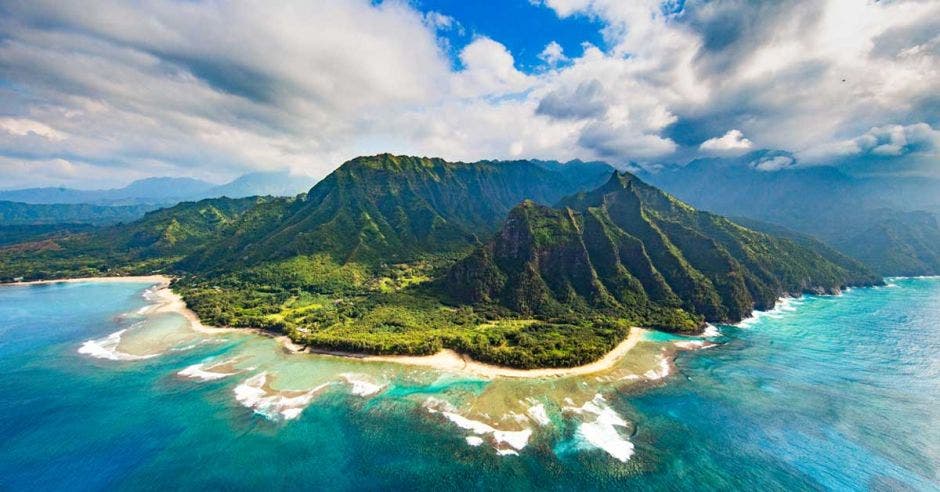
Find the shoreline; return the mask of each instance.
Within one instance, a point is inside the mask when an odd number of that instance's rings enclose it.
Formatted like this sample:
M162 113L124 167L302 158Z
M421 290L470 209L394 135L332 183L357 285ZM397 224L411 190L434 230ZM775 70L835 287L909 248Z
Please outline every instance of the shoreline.
M317 350L297 344L285 335L277 335L255 328L214 327L203 324L196 313L190 309L179 295L170 289L171 276L163 275L147 276L93 277L8 283L0 285L37 285L61 283L101 282L152 283L154 288L149 313L174 312L184 317L193 331L206 334L214 334L240 332L272 337L288 352L348 358L368 362L379 362L431 368L444 371L461 372L489 378L501 377L512 378L548 378L592 374L612 368L633 348L640 342L647 330L639 327L631 327L628 336L599 360L580 366L564 368L519 369L480 362L450 349L444 349L434 355L426 356L393 355L385 356Z
M388 362L421 367L428 367L439 370L465 372L488 378L502 377L507 378L552 378L592 374L613 368L632 349L641 341L647 330L639 327L631 327L628 336L600 359L584 365L566 368L552 368L520 369L490 364L474 360L468 356L449 349L444 349L433 355L427 356L385 356L365 355L361 359L366 361L381 362Z
M151 283L168 287L172 278L166 275L147 275L145 276L137 276L89 277L43 280L12 282L6 282L0 283L0 287L9 286L19 286L44 285L62 283L109 283L113 282L122 283Z

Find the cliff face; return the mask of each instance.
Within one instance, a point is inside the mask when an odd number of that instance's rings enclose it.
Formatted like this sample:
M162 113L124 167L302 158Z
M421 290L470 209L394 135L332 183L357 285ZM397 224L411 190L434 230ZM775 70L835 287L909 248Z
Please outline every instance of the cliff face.
M749 230L719 216L698 211L628 174L615 173L606 184L595 190L563 198L555 209L525 201L514 209L496 237L450 269L444 285L450 295L461 302L496 303L523 314L549 316L598 311L630 317L653 326L683 330L700 325L702 321L735 322L749 315L753 309L770 309L778 296L806 291L830 293L849 285L877 282L875 277L860 267L853 268L831 262L819 254L790 241Z
M612 168L595 163L576 163L564 164L526 161L500 162L453 163L438 159L383 154L354 159L344 164L312 188L303 201L297 204L270 229L256 235L235 233L229 238L220 238L219 242L243 264L256 264L271 260L315 253L327 253L340 262L378 263L411 261L425 255L445 254L468 249L495 232L510 209L525 198L551 204L570 192L596 187L603 182ZM210 261L199 266L204 269L217 267ZM229 254L200 256L230 258Z

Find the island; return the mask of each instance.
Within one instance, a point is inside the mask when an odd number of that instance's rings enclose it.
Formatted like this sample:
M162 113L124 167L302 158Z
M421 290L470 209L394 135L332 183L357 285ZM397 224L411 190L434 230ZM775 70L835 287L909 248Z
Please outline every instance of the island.
M519 369L576 367L599 361L630 337L631 326L693 334L701 332L708 323L733 323L750 316L753 310L771 309L780 297L805 293L834 294L849 286L875 285L882 281L865 266L834 251L749 229L721 216L697 210L628 173L597 162L512 161L448 162L441 159L381 154L347 161L306 193L290 198L257 197L207 199L153 211L136 221L88 230L60 233L0 249L1 281L160 274L173 277L171 287L206 326L257 328L289 337L294 344L317 350L357 354L427 356L449 350L480 362Z

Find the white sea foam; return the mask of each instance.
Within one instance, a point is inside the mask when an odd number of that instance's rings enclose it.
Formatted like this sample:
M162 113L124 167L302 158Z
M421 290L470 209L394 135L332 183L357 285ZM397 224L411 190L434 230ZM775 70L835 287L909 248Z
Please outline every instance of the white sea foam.
M539 403L528 408L526 412L529 417L540 426L546 426L552 424L550 419L545 408L544 404Z
M200 363L189 366L177 372L177 375L203 381L211 381L220 379L237 374L237 372L219 372L207 370L207 367L209 368L227 363L225 362L221 362L216 364L208 365L205 363Z
M702 340L690 340L686 341L678 341L674 342L674 346L680 349L685 350L697 350L711 348L716 346L717 344L709 342Z
M479 439L483 442L482 436L489 436L494 443L494 447L499 455L515 454L526 447L533 431L529 428L517 431L509 431L497 429L484 422L470 419L458 413L448 402L431 397L426 400L424 406L429 413L441 415L460 428L471 432ZM468 437L468 444L476 446L476 439L471 441Z
M264 388L267 381L267 372L262 372L247 379L237 386L234 390L236 400L244 406L250 408L256 413L274 421L296 419L310 403L318 392L333 383L325 383L295 396L288 396L277 393L270 393Z
M621 429L627 428L629 424L623 418L607 405L602 395L598 394L592 400L579 407L565 407L564 409L585 417L593 417L592 421L586 421L579 424L576 434L580 446L601 449L616 459L622 462L628 461L634 453L634 444L621 434Z
M741 328L747 328L752 326L758 322L761 318L767 317L773 319L782 319L785 314L795 312L800 305L806 300L802 296L798 298L788 297L779 298L773 309L765 311L754 311L751 316L743 320L735 325Z
M351 388L350 390L351 394L364 397L375 395L385 388L386 384L378 384L368 380L366 376L360 374L350 373L345 373L340 375Z
M702 337L707 338L719 337L721 334L717 327L711 324L707 324L705 329L701 335Z
M128 329L122 329L100 339L84 341L77 351L78 353L97 358L118 361L127 361L148 359L156 356L160 354L136 355L118 351L117 348L120 344L122 336Z
M473 435L472 435L465 438L468 445L476 447L482 445L484 441L481 437Z
M644 375L648 380L657 380L662 379L666 377L670 374L671 369L670 362L665 357L661 357L660 359L659 370L651 369L645 372Z

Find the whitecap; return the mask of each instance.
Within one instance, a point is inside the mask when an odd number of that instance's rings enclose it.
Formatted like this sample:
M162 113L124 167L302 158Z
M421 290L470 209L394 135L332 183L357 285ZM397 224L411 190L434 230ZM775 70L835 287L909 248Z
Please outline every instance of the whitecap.
M619 461L624 462L628 461L634 454L634 444L624 437L619 429L624 429L628 427L629 423L607 405L602 395L596 394L594 398L580 407L565 407L565 409L579 415L595 417L592 421L586 421L579 424L576 433L579 447L601 449Z
M207 370L212 368L226 363L226 361L208 366L206 363L200 363L189 366L177 372L177 375L203 381L208 381L217 380L237 374L237 372L219 372Z
M265 387L267 380L267 372L262 372L247 379L237 386L234 390L236 400L244 406L250 408L256 413L274 421L296 419L308 405L320 390L332 384L328 382L304 392L277 392L269 393ZM283 393L300 393L294 396L289 396Z
M718 337L722 335L716 326L711 324L707 324L705 329L701 335L701 337L708 338Z
M472 435L465 438L468 445L476 447L482 445L484 441L483 440L482 438L474 435Z
M78 353L101 359L120 361L142 360L154 357L160 354L136 355L118 351L117 348L121 341L121 337L128 329L122 329L103 338L99 339L85 341L77 350Z
M341 375L345 382L351 386L350 393L354 395L363 397L375 395L385 388L386 384L378 384L367 380L365 376L360 374L346 373Z
M805 301L805 297L802 296L798 298L788 297L779 298L772 309L765 311L755 311L748 317L734 325L741 328L749 328L759 321L760 319L765 317L773 319L782 319L785 314L795 312L800 305Z
M527 409L526 414L536 423L541 426L546 426L551 424L551 421L549 417L545 408L544 404L540 403L532 406Z
M678 341L674 342L674 346L680 349L685 350L698 350L710 348L717 346L717 344L709 342L702 340L690 340L686 341Z
M648 370L644 373L644 377L650 380L657 380L662 379L666 377L670 374L671 370L670 362L664 357L660 358L659 370L653 369Z
M515 454L526 447L533 431L528 428L517 431L508 431L495 428L484 422L470 419L456 412L453 406L445 401L430 397L425 401L424 406L429 413L441 415L461 429L468 430L477 436L482 444L482 436L489 436L493 442L498 455ZM471 443L469 439L467 444L476 445Z

